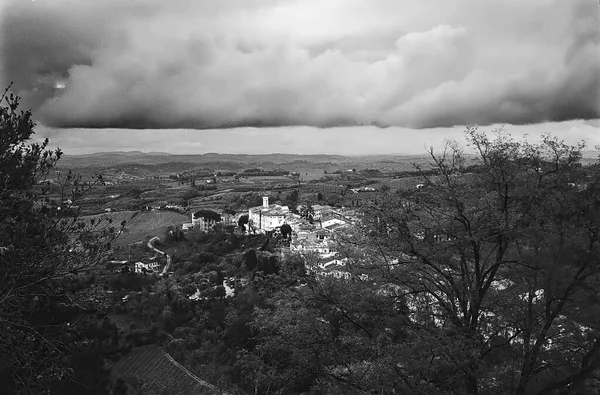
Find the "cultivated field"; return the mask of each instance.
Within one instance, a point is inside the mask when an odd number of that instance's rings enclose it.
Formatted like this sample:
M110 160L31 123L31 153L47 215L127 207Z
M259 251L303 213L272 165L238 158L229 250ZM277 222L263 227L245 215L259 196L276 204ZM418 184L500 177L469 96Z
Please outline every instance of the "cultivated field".
M302 181L307 181L320 180L325 174L323 169L305 168L300 168L296 170L299 173L301 182Z
M190 218L185 215L169 211L152 211L148 212L130 211L114 212L83 217L81 218L86 221L91 221L92 217L96 221L101 221L101 227L113 226L118 230L122 221L126 221L125 230L116 242L120 244L127 244L142 240L149 236L151 237L156 236L162 237L166 229L170 226L174 226L179 225L184 222L189 222ZM108 219L112 219L112 223L109 223Z

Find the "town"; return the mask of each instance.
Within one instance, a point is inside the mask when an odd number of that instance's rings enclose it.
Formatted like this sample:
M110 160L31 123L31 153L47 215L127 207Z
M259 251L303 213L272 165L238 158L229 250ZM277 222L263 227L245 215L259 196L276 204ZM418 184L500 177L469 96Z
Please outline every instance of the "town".
M234 157L219 156L216 166L221 165L223 170L205 163L198 171L196 163L176 164L176 158L164 158L174 163L143 163L147 161L156 162L157 158L140 154L122 159L129 161L116 168L89 168L90 158L86 158L86 166L80 166L77 157L66 157L63 166L69 165L83 173L103 172L102 181L94 186L90 194L77 202L52 200L52 204L71 212L75 212L84 219L126 224L115 243L130 252L132 247L148 242L150 238L162 239L167 228L172 232L211 232L217 227L229 227L240 235L263 235L284 234L285 241L279 248L279 252L310 256L311 270L346 277L343 262L336 250L336 236L353 228L360 222L363 208L370 207L384 194L396 190L408 194L422 185L414 165L424 161L424 157L390 158L348 158L332 156L315 157L300 161L294 156L289 162L269 163L269 156L255 158L256 163L236 163ZM127 264L134 273L162 273L166 263L165 254L144 257L118 254L120 258L112 261ZM60 168L49 182L58 184L62 173L69 170ZM174 166L181 171L168 173L163 170ZM228 170L239 166L249 166L237 171ZM197 160L207 160L198 155Z

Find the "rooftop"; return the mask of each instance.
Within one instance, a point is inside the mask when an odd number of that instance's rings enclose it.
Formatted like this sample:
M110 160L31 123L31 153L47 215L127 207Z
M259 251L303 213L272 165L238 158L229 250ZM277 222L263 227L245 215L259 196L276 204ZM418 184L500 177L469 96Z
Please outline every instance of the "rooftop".
M290 210L286 207L278 205L272 204L274 205L270 205L267 207L261 206L250 208L250 211L254 213L262 212L262 215L271 216L284 216L288 214Z

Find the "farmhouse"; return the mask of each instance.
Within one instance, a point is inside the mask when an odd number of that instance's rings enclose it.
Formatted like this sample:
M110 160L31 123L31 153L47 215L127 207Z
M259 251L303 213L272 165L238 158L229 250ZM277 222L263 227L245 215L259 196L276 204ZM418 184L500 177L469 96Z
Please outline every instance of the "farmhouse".
M136 262L134 265L134 272L137 273L150 272L154 272L158 270L160 265L158 262L142 263L144 262Z

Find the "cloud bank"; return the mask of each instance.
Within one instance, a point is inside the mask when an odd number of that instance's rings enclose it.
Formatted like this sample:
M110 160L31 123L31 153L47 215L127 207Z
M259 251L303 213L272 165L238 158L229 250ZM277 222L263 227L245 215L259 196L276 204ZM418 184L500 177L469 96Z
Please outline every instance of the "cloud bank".
M245 126L264 127L304 125L322 127L367 125L427 128L471 124L488 125L497 123L528 124L556 121L600 118L600 24L597 4L587 0L474 1L316 0L206 0L195 2L184 0L41 0L5 2L0 19L0 41L1 83L14 82L14 88L43 124L54 127L153 129L168 128L216 129Z

